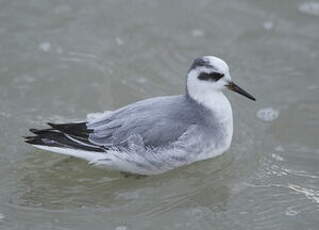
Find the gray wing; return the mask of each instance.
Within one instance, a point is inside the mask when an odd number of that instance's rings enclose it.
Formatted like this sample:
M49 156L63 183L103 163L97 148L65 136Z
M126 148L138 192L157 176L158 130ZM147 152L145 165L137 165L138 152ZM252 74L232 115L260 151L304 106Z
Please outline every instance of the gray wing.
M172 96L168 97L161 97L148 99L134 103L115 111L107 113L99 118L87 122L87 126L91 131L89 138L90 142L107 147L127 147L131 142L138 145L142 144L149 147L155 147L164 146L177 140L192 124L196 123L194 112L192 107L184 96Z

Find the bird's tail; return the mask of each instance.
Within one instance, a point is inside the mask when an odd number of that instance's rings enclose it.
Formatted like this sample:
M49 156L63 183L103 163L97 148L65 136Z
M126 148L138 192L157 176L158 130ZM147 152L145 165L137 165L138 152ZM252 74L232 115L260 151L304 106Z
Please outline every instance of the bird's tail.
M98 146L91 143L88 139L90 130L87 129L85 123L80 123L57 124L47 123L52 127L45 129L29 129L34 135L25 137L25 142L32 145L37 148L62 154L76 157L84 159L89 161L93 161L100 157L104 156L107 149L102 146Z

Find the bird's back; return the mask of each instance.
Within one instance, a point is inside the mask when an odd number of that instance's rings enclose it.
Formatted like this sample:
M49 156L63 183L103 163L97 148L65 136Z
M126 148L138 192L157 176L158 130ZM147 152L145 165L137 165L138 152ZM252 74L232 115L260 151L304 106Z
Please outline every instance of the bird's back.
M129 105L118 110L116 110L88 123L88 128L94 130L90 135L90 140L94 143L101 145L110 146L126 147L132 140L134 145L143 143L146 146L154 148L166 146L175 141L192 125L200 125L204 128L207 124L207 118L209 111L204 108L193 101L185 95L178 96L158 97L140 101Z

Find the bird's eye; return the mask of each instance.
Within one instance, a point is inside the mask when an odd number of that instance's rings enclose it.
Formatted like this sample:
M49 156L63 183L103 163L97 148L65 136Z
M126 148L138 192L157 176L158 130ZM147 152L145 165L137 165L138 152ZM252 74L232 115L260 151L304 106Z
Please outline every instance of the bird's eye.
M221 79L223 76L224 78L224 74L222 74L217 72L214 72L210 73L201 73L198 77L199 80L213 81L217 81Z

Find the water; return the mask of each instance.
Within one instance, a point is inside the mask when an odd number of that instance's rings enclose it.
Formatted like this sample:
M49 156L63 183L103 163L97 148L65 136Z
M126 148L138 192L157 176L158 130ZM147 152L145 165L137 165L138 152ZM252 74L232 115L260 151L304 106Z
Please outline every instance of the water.
M169 229L317 229L319 209L319 90L318 69L319 51L318 2L289 0L275 1L232 0L226 1L166 1L144 0L129 1L117 0L68 1L30 0L1 0L0 5L0 182L0 229L114 229L118 230ZM221 157L201 162L158 176L142 178L125 178L120 174L90 167L83 161L40 151L24 144L22 137L30 127L42 127L46 121L65 121L84 118L87 113L113 109L143 98L184 93L185 73L193 58L202 55L214 55L222 57L230 64L233 79L256 96L258 102L254 103L232 93L228 93L233 105L235 120L234 138L231 149Z

